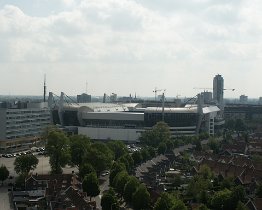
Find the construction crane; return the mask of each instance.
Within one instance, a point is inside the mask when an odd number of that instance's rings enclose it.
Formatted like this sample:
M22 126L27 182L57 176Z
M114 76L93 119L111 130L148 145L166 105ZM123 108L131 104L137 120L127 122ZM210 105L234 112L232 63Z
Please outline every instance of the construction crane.
M156 88L152 91L155 93L155 100L156 102L157 92L163 91L164 92L167 90L165 89L157 89L157 87L154 87Z
M197 87L192 88L195 89L201 89L205 91L206 90L213 90L213 88L205 88ZM222 90L228 90L235 91L235 89L225 88Z

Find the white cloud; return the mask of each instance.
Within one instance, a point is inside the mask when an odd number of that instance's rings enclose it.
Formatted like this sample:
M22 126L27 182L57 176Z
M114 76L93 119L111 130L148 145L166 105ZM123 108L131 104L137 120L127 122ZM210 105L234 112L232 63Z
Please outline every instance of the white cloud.
M29 6L26 11L21 9L19 5L5 5L0 11L0 62L4 67L0 68L0 72L6 71L9 64L15 72L15 66L19 69L19 64L23 63L23 68L32 73L36 69L35 65L39 64L38 71L42 73L50 69L51 78L63 75L65 81L72 78L75 73L79 81L87 71L90 78L97 79L97 71L101 77L99 81L113 87L123 92L118 94L128 94L133 87L132 83L127 87L128 81L136 75L142 75L137 82L142 95L151 94L152 87L162 85L174 92L185 84L193 86L202 78L211 81L214 74L220 73L232 78L237 68L243 71L247 68L254 68L258 75L261 75L258 67L261 62L262 48L261 38L262 30L261 15L262 3L258 0L254 1L242 0L227 1L205 0L165 0L161 1L151 0L143 0L139 1L131 0L58 0L62 5L53 8L54 12L48 11L45 16L31 15ZM192 94L192 88L187 86L188 90L180 90L181 94ZM150 90L144 90L144 79L148 76L148 85ZM45 9L51 1L40 2ZM92 89L101 89L94 94L100 94L105 87ZM59 81L58 86L66 86L64 81ZM248 91L253 94L260 94L253 89ZM241 86L235 81L229 81L236 86ZM245 62L245 68L241 68L243 62ZM63 67L63 73L57 68ZM47 66L51 63L52 67Z

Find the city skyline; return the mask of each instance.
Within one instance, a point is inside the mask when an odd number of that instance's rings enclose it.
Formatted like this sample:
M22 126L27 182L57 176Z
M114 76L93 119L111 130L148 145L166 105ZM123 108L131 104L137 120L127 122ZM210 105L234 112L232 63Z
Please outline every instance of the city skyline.
M116 93L120 96L134 95L154 97L153 88L166 89L166 97L179 95L183 98L193 96L200 92L193 87L212 88L212 82L215 75L221 74L225 81L224 88L234 88L236 91L225 91L224 98L237 98L243 94L251 98L259 98L262 94L258 89L262 72L260 71L262 50L261 38L262 33L261 20L262 1L223 1L199 0L181 1L165 0L160 2L148 0L137 1L133 0L70 0L40 1L26 0L22 2L17 0L6 1L2 0L0 4L0 85L0 95L43 95L43 88L44 74L47 74L47 92L59 93L63 91L68 95L76 95L86 91L86 81L87 85L88 94L100 96L104 93Z

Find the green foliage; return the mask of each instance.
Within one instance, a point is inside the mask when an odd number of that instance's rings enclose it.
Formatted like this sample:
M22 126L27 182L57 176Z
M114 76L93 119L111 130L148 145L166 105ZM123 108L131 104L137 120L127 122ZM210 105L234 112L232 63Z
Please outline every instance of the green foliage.
M248 210L248 209L245 205L245 204L239 201L237 205L236 210Z
M232 177L228 177L224 179L223 179L221 183L222 184L220 184L222 189L230 189L235 185L234 180Z
M195 150L198 151L202 151L201 139L200 141L200 139L196 139L194 142L194 143L196 146Z
M165 154L167 150L167 147L165 143L163 142L161 142L158 147L158 154Z
M85 177L82 184L83 190L83 191L87 193L87 196L90 196L90 201L91 199L91 197L95 197L95 196L99 195L100 192L98 179L96 173L93 172L89 174L85 176Z
M206 165L201 165L199 171L199 175L203 177L205 179L209 179L210 180L213 176L213 174L210 168Z
M110 149L105 143L97 142L95 144L94 142L91 146L91 149L94 149L100 151L102 153L103 153L108 156L110 160L114 160L114 152L111 150Z
M149 153L151 158L155 157L156 156L156 152L154 147L148 146L147 149Z
M164 122L159 122L151 129L153 130L148 130L142 133L141 137L140 138L140 142L143 144L150 146L157 147L161 141L162 142L169 140L171 138L171 134L168 125Z
M232 198L232 192L230 190L226 189L224 189L224 190L216 192L213 196L211 200L211 206L212 206L214 210L232 210L232 202L231 204Z
M178 200L176 200L173 205L171 209L172 210L187 210L187 208L183 202L184 201Z
M158 199L156 203L155 202L154 210L170 210L172 208L173 204L173 199L171 195L167 193L162 193L160 197Z
M124 164L127 171L130 172L131 170L134 166L134 161L130 154L128 153L124 155L119 158L118 161L123 163Z
M116 195L113 189L111 187L108 192L104 193L101 199L101 202L102 210L112 210L112 209L116 210L120 209L120 206Z
M200 200L202 191L206 191L212 187L212 185L210 181L205 179L201 176L196 176L191 180L190 181L187 190L187 194L194 197L196 200Z
M236 119L235 124L235 130L238 131L245 131L247 128L243 120L241 119Z
M122 156L128 153L128 151L126 145L121 141L110 141L107 145L114 154L115 158L115 160L116 160Z
M61 174L62 172L62 167L63 167L70 162L71 157L70 156L70 151L69 140L66 135L63 132L59 131L53 130L48 133L47 140L46 150L50 158L49 162L51 167L51 173L54 174Z
M83 163L84 159L86 156L90 147L90 138L87 137L82 135L74 135L69 137L70 141L71 155L71 161L73 164L78 166L78 167Z
M9 175L9 172L6 166L2 164L0 168L0 180L2 181L2 185L3 185L3 181L7 179Z
M129 176L126 171L122 171L116 175L113 181L113 187L115 187L116 191L121 195L123 195L125 186L126 184L129 180Z
M90 173L95 172L95 170L91 164L87 163L82 163L79 168L79 176L83 179L86 175Z
M140 151L136 151L132 153L132 157L134 161L134 165L138 165L141 164L141 163L143 159L143 158Z
M257 188L256 191L256 196L260 198L262 198L262 183L260 183Z
M166 152L171 153L172 153L174 148L174 144L172 140L170 139L169 139L165 141L166 147Z
M208 146L209 146L211 150L213 150L214 153L218 154L220 146L218 140L214 139L216 138L210 137L208 142Z
M209 209L205 204L201 204L196 210L209 210Z
M16 158L14 162L14 169L18 175L23 175L27 176L30 171L35 169L36 168L39 161L33 154L29 154L27 155L16 157Z
M87 154L86 159L85 161L91 163L97 174L99 174L103 171L110 168L114 158L114 154L113 153L105 144L101 143L96 143L92 144L90 149Z
M141 152L142 157L143 161L147 161L147 160L151 159L151 156L147 148L142 148L140 152Z
M134 193L132 197L132 203L135 210L147 209L149 207L150 203L150 195L145 186L146 185L141 184Z
M130 178L129 176L129 179L124 188L124 192L123 196L126 201L128 202L132 202L132 196L133 194L137 189L139 185L139 182L136 177L131 176Z
M115 177L118 173L122 171L126 171L125 165L122 163L118 161L117 161L115 162L114 162L111 168L109 178L110 185L114 184L113 183L113 181Z
M245 188L243 186L239 185L232 188L232 206L236 207L239 201L240 201L244 202L246 197L246 195Z

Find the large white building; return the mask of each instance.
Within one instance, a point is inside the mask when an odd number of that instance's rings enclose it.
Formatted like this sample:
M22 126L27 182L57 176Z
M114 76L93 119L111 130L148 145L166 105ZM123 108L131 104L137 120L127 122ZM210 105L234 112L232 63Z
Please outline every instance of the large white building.
M0 109L0 142L1 148L4 148L16 145L21 145L22 143L35 141L41 134L47 126L51 124L50 112L47 103L28 103L26 108L19 109L19 108L12 109L8 108L4 108Z
M153 127L158 122L163 120L169 125L172 136L181 135L193 135L202 132L206 132L212 135L215 133L216 120L215 119L220 110L217 106L207 105L203 105L203 99L200 94L198 100L198 105L188 105L184 107L153 107L141 108L140 104L134 103L123 104L101 103L91 103L79 104L65 103L63 99L64 95L62 92L58 107L51 103L53 100L49 98L50 106L52 109L52 118L55 124L60 124L63 126L78 126L78 134L88 135L91 139L104 140L110 139L117 140L122 140L132 142L138 141L142 132Z

